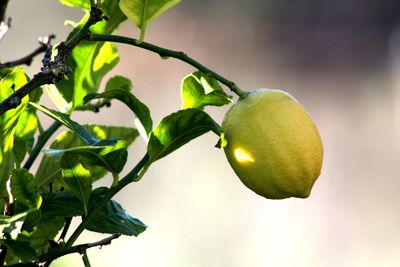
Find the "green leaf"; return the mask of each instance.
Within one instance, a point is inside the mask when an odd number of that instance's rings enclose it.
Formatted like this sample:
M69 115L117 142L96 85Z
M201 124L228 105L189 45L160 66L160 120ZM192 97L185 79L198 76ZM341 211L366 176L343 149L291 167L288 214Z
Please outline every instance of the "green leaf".
M84 214L87 215L87 207L89 199L90 194L92 189L92 183L90 171L84 168L80 162L78 157L74 155L70 154L64 154L61 161L62 176L65 182L69 188L78 198L81 202L84 210Z
M99 42L81 41L78 46L73 49L71 56L67 61L67 65L72 69L72 75L56 84L56 86L67 103L70 103L73 108L81 106L83 97L89 93L97 92L103 78L109 71L115 67L119 60L117 49L115 44L108 42ZM113 33L126 18L119 8L118 1L112 0L103 0L101 7L102 11L109 17L109 21L102 21L97 23L90 28L91 33L108 34ZM89 17L88 13L78 25L76 29L69 35L72 36L78 29L82 27ZM80 1L68 1L80 7L86 7L86 5L80 3Z
M32 211L33 210L29 210L24 212L16 214L12 216L0 215L0 225L8 225L14 223L18 221L24 220L28 213Z
M39 166L36 176L39 182L41 192L49 192L48 184L51 182L54 190L59 190L62 185L61 170L59 163L59 159L46 155L45 155ZM126 146L129 146L136 138L139 135L137 130L133 128L120 127L96 125L86 126L85 127L89 132L100 140L118 138L125 141ZM83 146L84 144L76 133L69 131L65 131L56 138L50 146L50 149L65 149ZM83 162L85 168L89 170L92 176L92 182L101 178L107 173L105 168L85 165ZM120 161L112 163L116 166L125 162ZM106 160L113 162L112 158Z
M201 110L197 109L185 109L172 114L164 118L160 122L151 133L147 149L151 162L159 159L167 155L193 139L211 130L218 135L222 134L222 129L208 114Z
M60 192L46 193L42 195L43 201L42 205L40 209L42 213L42 217L44 221L48 221L55 217L70 217L79 216L83 214L83 210L82 205L80 201L72 192L68 191L62 191Z
M9 251L6 252L11 253L19 259L21 263L23 263L33 261L37 259L37 255L35 250L30 246L29 242L13 240L3 239L0 242L1 243L8 248ZM9 264L11 263L8 259L7 263Z
M90 10L91 4L90 6L90 1L86 0L59 0L59 2L67 6L79 8L81 8L85 10Z
M26 152L31 151L33 143L34 135L38 127L38 119L36 114L36 110L28 106L22 113L19 117L18 122L16 126L14 138L14 143L13 152L18 163L22 162L26 154Z
M117 233L132 236L132 235L137 236L145 230L147 226L137 219L129 215L122 207L118 202L111 200L98 214L95 219L93 219L86 229L96 232L103 233L108 233L112 234ZM99 188L95 190L96 194L93 198L93 203L97 203L101 197L103 197L108 190L104 188Z
M221 106L232 102L232 97L227 95L219 84L217 80L210 76L197 71L185 77L182 82L181 89L182 105L182 109L193 108L202 108L207 105L217 106Z
M105 89L105 91L108 91L116 89L120 89L128 91L131 91L132 87L132 81L127 78L123 76L115 76L111 78L110 78L107 83Z
M17 240L22 241L29 242L30 246L36 250L36 255L42 255L47 252L50 247L50 241L54 239L64 225L65 221L64 217L50 217L52 218L47 217L46 220L42 217L38 225L36 226L34 231L32 232L23 231L18 235Z
M123 89L113 89L115 90L110 90L100 94L89 94L84 98L84 102L86 103L93 99L105 98L108 99L118 99L129 107L135 114L145 130L147 137L152 129L152 124L153 124L150 113L148 107L132 94L130 92Z
M46 149L43 151L46 155L59 158L66 154L77 155L81 155L81 163L85 165L92 166L100 166L113 173L117 173L121 172L126 162L127 158L126 145L125 141L121 140L112 140L108 139L103 143L105 144L109 143L109 145L103 146L81 146L64 149ZM115 141L111 144L110 141Z
M21 229L21 232L25 232L30 233L34 231L38 225L41 219L41 211L36 209L30 212L29 212L25 219Z
M0 191L0 197L6 196L6 183L16 163L18 163L25 155L25 150L20 152L16 155L14 154L15 150L14 147L17 128L21 114L24 114L29 97L24 97L22 100L20 105L16 108L8 111L0 117ZM27 78L22 68L18 67L19 68L10 69L4 73L0 81L0 102L1 102L10 96L13 92L13 88L18 89L27 83ZM21 123L23 123L25 119L21 117Z
M120 0L119 4L122 11L128 18L132 22L141 30L139 41L143 41L147 25L149 25L152 21L182 0Z
M56 111L37 104L35 103L29 103L33 106L42 112L55 120L59 121L62 124L75 132L81 139L85 144L90 145L96 145L100 140L94 136L84 127L72 120L67 114Z
M41 204L42 200L39 193L37 180L25 169L14 169L12 173L11 180L11 192L13 196L14 200L24 204L30 208L39 208Z

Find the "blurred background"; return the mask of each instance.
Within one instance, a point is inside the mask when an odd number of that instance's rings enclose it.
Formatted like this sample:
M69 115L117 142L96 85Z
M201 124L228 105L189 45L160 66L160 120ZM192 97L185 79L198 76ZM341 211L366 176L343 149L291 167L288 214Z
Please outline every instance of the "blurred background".
M228 164L222 151L213 147L218 138L211 134L204 135L171 155L155 163L140 182L125 189L117 198L129 212L147 224L149 228L137 238L122 237L100 250L96 248L89 251L93 266L189 267L263 267L267 266L282 267L333 267L400 266L400 63L400 0L351 0L343 1L311 0L296 1L292 0L184 0L149 26L145 40L169 48L184 51L202 63L234 81L242 88L248 90L263 87L284 89L297 98L310 113L318 127L324 143L325 155L322 173L308 199L267 200L255 194L242 185ZM125 75L133 80L135 94L149 106L155 122L180 108L180 80L195 69L174 59L162 60L156 55L138 48L120 45L121 61L111 75ZM12 28L0 43L0 59L4 61L20 58L37 48L36 37L56 33L58 42L64 40L70 29L63 25L66 19L79 20L84 13L61 5L56 0L12 0L7 15L12 17ZM123 105L113 103L112 108L101 111L100 115L78 113L73 117L80 122L93 122L115 125L134 125L130 113ZM131 148L127 169L134 165L144 152L145 144L139 139ZM78 254L57 260L52 266L83 266ZM118 34L136 37L139 32L128 22L124 22ZM228 107L206 109L220 123ZM87 232L79 242L95 241L103 236ZM26 72L34 75L40 68L40 56ZM109 176L101 184L108 185L112 182Z

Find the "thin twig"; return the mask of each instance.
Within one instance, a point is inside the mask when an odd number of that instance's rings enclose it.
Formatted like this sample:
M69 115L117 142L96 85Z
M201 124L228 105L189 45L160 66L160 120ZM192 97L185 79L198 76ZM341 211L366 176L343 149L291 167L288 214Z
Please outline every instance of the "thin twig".
M91 267L91 265L88 257L87 252L85 249L81 254L82 254L82 259L85 267Z
M66 236L72 221L72 217L68 217L66 218L65 219L65 224L61 234L59 238L58 243L65 243L65 238Z
M39 38L39 44L41 45L32 52L26 56L23 57L17 60L7 62L3 63L0 63L0 69L3 68L16 67L14 66L25 65L23 64L30 66L32 62L34 57L46 51L50 46L51 40L55 38L55 37L54 33L45 37L43 37Z
M227 79L221 75L214 71L208 68L199 62L190 57L184 52L167 49L150 43L144 42L140 42L136 39L123 36L103 34L89 34L87 38L91 41L106 41L118 43L122 43L131 45L145 49L156 53L160 55L161 57L166 58L170 57L178 59L196 68L202 72L211 76L223 84L225 84L228 88L242 98L246 93L239 88L234 82Z

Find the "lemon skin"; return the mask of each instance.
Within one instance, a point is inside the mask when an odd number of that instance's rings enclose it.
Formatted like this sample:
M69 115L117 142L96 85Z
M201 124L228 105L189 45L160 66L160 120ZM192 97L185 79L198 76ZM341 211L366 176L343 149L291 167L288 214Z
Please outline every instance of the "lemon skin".
M310 195L313 186L321 171L323 156L323 148L320 136L315 125L306 111L297 100L284 91L272 89L257 89L242 97L226 114L222 123L227 144L224 149L228 161L237 175L246 186L256 193L270 199L282 199L291 197L306 198Z

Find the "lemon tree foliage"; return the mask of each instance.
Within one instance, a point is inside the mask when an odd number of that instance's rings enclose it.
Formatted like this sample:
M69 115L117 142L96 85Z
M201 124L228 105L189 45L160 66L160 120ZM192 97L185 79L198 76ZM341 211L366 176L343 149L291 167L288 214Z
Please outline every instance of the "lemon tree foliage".
M323 150L318 132L309 115L295 99L282 91L265 89L245 93L237 85L191 58L185 53L160 47L144 41L147 26L159 16L177 4L181 0L57 0L64 5L83 10L83 18L74 25L65 41L49 48L42 59L43 67L36 76L28 77L21 66L0 68L0 210L0 266L49 266L53 260L71 253L84 254L84 266L90 266L85 251L91 247L108 244L120 235L137 236L147 229L146 224L126 211L113 197L131 183L140 180L155 161L162 159L201 135L212 131L216 136L216 147L224 149L229 163L243 183L254 192L267 198L307 197L321 170ZM127 78L111 72L119 61L117 43L128 44L154 52L165 58L175 58L194 67L194 71L183 78L180 87L182 104L180 109L164 117L154 125L149 107L135 95L133 83ZM130 110L131 122L127 125L81 124L79 116L82 112L103 112L115 101L121 102ZM221 126L205 111L207 106L217 107L233 103L233 96L227 93L228 88L240 98L227 113ZM127 18L141 30L138 39L115 35L118 28ZM129 153L136 153L137 149L128 150L135 142L145 142L146 152L135 166L126 166ZM76 241L84 230L112 235L97 242L77 245ZM56 109L47 107L41 99L43 93L48 95ZM79 226L71 227L72 218L80 218ZM100 187L95 183L103 178L108 187ZM143 140L136 140L140 134Z

